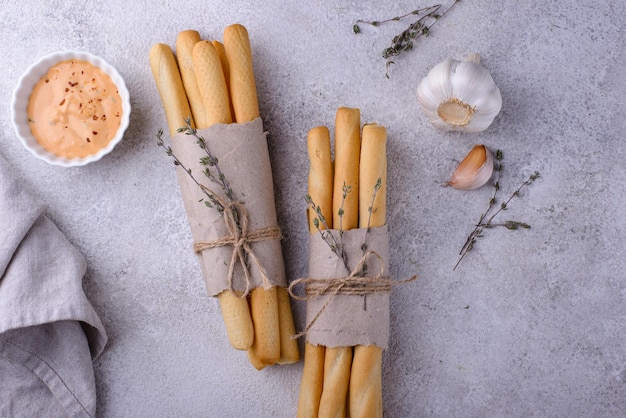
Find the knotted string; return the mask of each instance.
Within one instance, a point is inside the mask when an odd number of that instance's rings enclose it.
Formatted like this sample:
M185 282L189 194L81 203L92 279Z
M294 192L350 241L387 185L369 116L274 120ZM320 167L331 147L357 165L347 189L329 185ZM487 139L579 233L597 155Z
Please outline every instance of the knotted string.
M263 286L267 288L273 286L273 284L257 256L250 246L251 243L277 239L281 239L281 234L280 230L277 226L273 226L262 228L248 232L249 223L248 214L243 204L239 202L225 202L215 194L216 201L223 207L223 216L228 233L228 235L213 241L202 241L194 243L194 252L200 253L206 250L231 245L233 249L229 266L228 276L227 277L229 290L234 291L233 285L235 265L238 263L242 266L244 272L246 285L245 290L240 296L244 297L248 295L251 289L251 277L247 261L248 256L255 265L259 271L263 280Z
M389 293L394 286L407 283L417 279L417 274L408 279L400 281L393 280L389 276L385 276L383 259L377 252L370 250L365 252L355 267L349 273L348 277L330 278L323 279L315 278L302 278L295 280L289 285L288 290L289 294L296 300L310 300L325 295L329 296L323 305L318 311L312 320L308 323L303 331L293 336L292 338L298 338L306 334L325 310L336 295L354 295L363 296L373 294ZM365 265L371 256L376 260L378 265L377 274L373 276L360 276ZM305 294L302 296L295 294L294 289L299 284L305 284Z

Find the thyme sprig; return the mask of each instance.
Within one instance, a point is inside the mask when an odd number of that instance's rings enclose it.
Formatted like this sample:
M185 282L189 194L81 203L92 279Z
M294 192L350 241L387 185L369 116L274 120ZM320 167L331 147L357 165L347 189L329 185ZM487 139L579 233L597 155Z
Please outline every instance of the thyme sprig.
M372 215L375 211L373 208L376 196L379 190L381 189L382 185L382 179L380 176L375 183L371 201L371 203L368 208L368 214L367 231L369 232L371 224L371 219Z
M185 119L185 126L178 129L177 133L183 133L194 137L198 146L204 151L205 155L201 156L199 162L205 168L201 171L211 182L219 186L229 202L234 202L234 194L225 175L220 168L218 158L214 156L208 146L206 141L203 137L198 135L197 130L192 126L190 117ZM207 198L199 200L209 208L215 208L222 216L225 209L223 201L215 192L205 185L200 182L190 168L186 167L183 163L174 153L171 147L165 145L163 138L163 130L159 129L157 135L157 145L165 149L167 155L173 158L173 162L175 166L179 166L189 175L192 180L202 191ZM235 208L231 208L233 216L239 229L241 228L240 223L239 214Z
M206 154L206 156L200 158L200 164L205 167L204 172L205 176L214 182L220 185L225 195L230 201L234 200L233 192L223 172L221 171L218 158L213 155L209 149L204 138L198 135L196 129L191 126L189 117L185 120L186 126L178 129L178 132L182 132L195 138L198 145ZM217 178L211 171L212 166L217 174Z
M367 242L367 238L371 228L371 220L373 212L375 212L374 205L377 193L381 189L382 185L382 178L379 177L376 182L374 186L374 190L373 190L371 202L368 208L368 219L364 238L364 242L362 243L361 248L364 256L368 249ZM363 263L362 275L365 276L367 275L367 263Z
M371 21L359 19L352 27L354 34L358 34L362 33L359 24L367 24L376 27L386 23L399 21L411 17L417 17L418 19L410 24L406 29L392 38L391 45L382 51L382 56L386 61L386 77L389 78L389 67L395 63L392 58L399 55L404 52L412 50L414 46L414 42L421 37L430 35L432 26L450 11L460 0L454 0L453 3L440 13L442 4L438 4L431 6L414 10L406 14L383 20L377 20Z
M307 194L304 199L317 216L312 221L322 239L329 247L343 262L346 271L351 272L344 247L343 238L343 217L345 213L344 208L345 201L348 195L351 191L351 187L344 182L342 189L342 202L338 210L339 226L339 243L330 231L324 215L319 205L316 205L311 196ZM382 187L382 178L379 177L374 186L371 202L368 208L368 220L366 230L361 248L364 257L367 251L367 237L371 227L371 221L372 213L376 211L373 206L378 192ZM367 263L364 262L360 274L361 278L367 276ZM367 298L365 294L363 297L363 309L367 311Z
M210 189L201 183L192 172L191 169L186 167L178 157L174 154L172 149L170 146L166 146L163 140L163 130L159 129L157 133L157 145L163 148L168 156L173 158L173 164L180 167L189 175L192 180L202 191L209 201L202 200L207 207L211 208L215 207L220 213L223 213L224 207L215 193Z
M330 249L334 253L342 260L348 272L349 270L347 259L347 255L343 247L343 242L339 243L331 232L324 215L319 205L316 205L311 196L307 194L304 199L312 209L316 216L313 220L314 225L324 242L326 242Z
M347 196L351 191L351 187L344 182L342 186L342 199L340 207L338 210L339 228L340 244L343 251L343 236L344 232L343 225L343 217L345 213L344 206Z
M494 223L494 218L504 211L508 209L511 202L514 198L519 197L523 188L527 187L540 177L540 173L536 171L532 174L504 201L498 205L498 194L500 190L500 182L503 170L503 163L502 165L503 153L501 150L496 150L496 181L493 183L494 189L487 208L481 215L473 230L468 236L460 251L460 256L453 269L454 271L461 262L474 247L478 239L483 236L483 230L498 227L504 227L509 230L530 229L530 225L527 223L510 220L500 223Z
M328 245L332 252L336 254L342 260L347 271L351 270L348 264L347 257L344 247L343 236L344 231L343 226L343 217L345 213L344 206L346 199L352 188L344 182L342 189L342 201L337 213L339 220L339 243L331 232L320 206L315 203L310 195L305 195L305 201L311 208L316 216L313 220L313 224L319 233L324 242ZM375 199L378 192L382 187L382 179L378 178L373 191L371 203L368 209L369 215L365 234L364 241L360 247L364 255L367 251L367 237L371 227L371 217L375 209L373 208ZM367 272L367 264L363 263L362 276L365 276Z

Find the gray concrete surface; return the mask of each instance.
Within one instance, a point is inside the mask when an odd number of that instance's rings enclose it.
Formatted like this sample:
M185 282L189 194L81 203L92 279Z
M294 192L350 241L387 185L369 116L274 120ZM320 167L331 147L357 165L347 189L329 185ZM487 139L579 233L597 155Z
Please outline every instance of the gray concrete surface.
M355 20L389 18L431 3L322 1L286 4L276 1L81 2L28 0L0 5L0 151L27 185L49 203L49 215L88 259L89 268L84 285L111 338L95 368L99 398L98 415L104 417L287 417L295 415L302 363L258 372L249 365L245 354L229 349L216 300L206 297L172 166L155 142L156 131L167 126L148 63L148 49L156 42L174 43L178 30L198 29L204 37L220 38L224 26L238 21L248 28L252 41L261 111L269 137L279 217L285 236L283 246L289 281L307 274L307 234L304 217L307 167L305 139L308 128L322 124L332 125L337 106L360 107L364 122L377 122L389 128L389 175L388 212L392 249L391 274L398 279L419 273L418 282L393 290L391 316L391 344L384 354L384 402L387 417L613 417L626 416L626 252L624 248L626 193L626 103L625 3L617 2L547 1L462 1L407 55L398 58L387 80L380 52L405 24L365 28L359 37L351 32ZM54 50L82 49L103 57L121 72L131 92L133 111L125 139L108 157L87 167L68 169L50 166L32 157L16 140L10 118L10 97L19 77L34 60ZM466 135L435 132L419 111L414 92L419 81L438 61L479 51L503 94L503 109L487 132ZM526 231L488 230L455 271L459 249L490 198L490 186L466 193L438 186L476 142L504 152L502 196L508 195L536 169L542 176L516 199L501 219L516 219L532 224ZM294 307L298 328L304 326L303 305Z

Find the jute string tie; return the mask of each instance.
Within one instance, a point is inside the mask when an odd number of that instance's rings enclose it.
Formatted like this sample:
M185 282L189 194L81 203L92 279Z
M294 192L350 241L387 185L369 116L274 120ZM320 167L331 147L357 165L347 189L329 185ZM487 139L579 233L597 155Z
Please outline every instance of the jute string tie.
M289 293L295 300L309 300L323 296L328 296L325 302L316 314L312 320L308 323L303 331L293 336L292 338L298 338L306 334L328 306L336 295L349 295L364 296L374 294L388 293L395 286L407 283L417 279L417 275L412 276L411 278L400 281L394 280L385 275L383 259L376 251L370 250L363 254L356 266L349 273L348 277L330 278L321 279L317 278L302 278L292 281L288 288ZM374 276L362 276L361 274L369 258L375 259L378 265L377 272ZM305 292L303 296L295 294L294 288L301 284L305 284Z
M278 239L282 238L280 230L277 226L264 227L253 231L248 231L249 225L248 214L242 202L225 202L216 195L214 195L217 201L223 208L223 217L229 234L213 241L199 241L194 244L194 251L198 253L215 248L227 246L233 246L227 279L229 290L234 291L233 284L235 267L237 263L241 264L245 277L245 291L239 296L246 297L252 288L250 271L248 264L248 257L259 271L263 280L263 286L268 289L274 285L268 275L260 260L251 247L251 243Z

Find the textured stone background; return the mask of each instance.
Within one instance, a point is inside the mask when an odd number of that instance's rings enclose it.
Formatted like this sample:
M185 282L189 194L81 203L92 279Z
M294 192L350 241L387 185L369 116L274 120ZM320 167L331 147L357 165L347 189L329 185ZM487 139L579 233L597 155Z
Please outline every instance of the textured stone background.
M332 123L338 106L360 107L363 122L377 122L388 127L389 187L388 198L393 277L404 278L418 272L420 280L393 291L391 317L392 343L384 355L384 402L387 417L580 416L609 417L626 416L626 287L624 283L626 222L623 215L626 204L625 33L626 5L621 2L545 1L461 1L411 53L397 59L387 80L380 52L405 24L365 28L359 37L351 32L356 19L382 19L432 4L400 0L384 7L381 2L319 1L287 4L277 1L132 1L87 2L27 0L0 5L0 151L27 185L49 203L49 215L89 260L85 289L109 332L110 344L95 366L99 397L98 410L101 417L208 416L291 416L295 415L302 363L258 372L249 365L246 355L229 348L216 300L206 297L171 163L155 143L156 130L167 126L148 63L148 51L155 42L173 43L179 30L196 29L208 38L220 38L225 25L242 22L250 32L262 116L268 131L280 223L286 236L283 245L289 281L306 275L308 234L304 217L307 167L305 140L309 127ZM83 49L101 56L118 69L130 89L133 111L124 141L106 158L87 167L67 169L47 165L31 156L16 139L10 118L10 97L19 77L34 60L55 50ZM504 107L492 126L484 133L464 135L436 132L420 114L414 92L419 80L439 61L479 51L502 92ZM490 186L468 193L438 186L476 142L504 150L503 196L511 192L535 170L542 176L516 200L502 219L514 218L532 224L530 231L489 230L459 267L453 271L462 243L489 200ZM294 305L298 328L304 324L303 305Z

